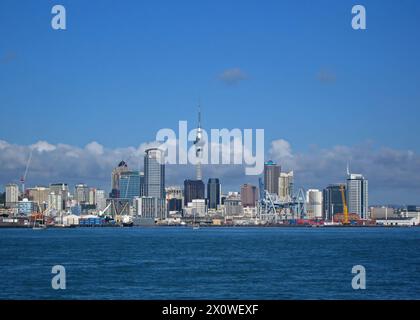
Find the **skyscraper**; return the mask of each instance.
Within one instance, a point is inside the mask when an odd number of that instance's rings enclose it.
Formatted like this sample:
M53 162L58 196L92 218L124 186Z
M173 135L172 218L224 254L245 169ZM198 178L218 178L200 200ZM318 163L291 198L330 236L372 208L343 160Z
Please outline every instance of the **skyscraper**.
M332 184L323 190L323 216L325 220L332 220L333 215L337 213L343 213L344 209L343 208L343 204L341 190L342 185L346 189L345 185L339 184Z
M317 189L308 189L306 193L306 197L307 213L310 219L321 219L323 215L322 216L322 212L323 200L322 202L323 195L321 191Z
M128 166L125 161L121 161L116 168L112 171L111 180L111 186L112 192L111 190L110 198L119 198L120 196L120 185L119 187L120 177L121 173L124 172L129 171Z
M120 198L133 199L137 197L141 196L141 179L140 172L138 171L125 171L120 174L119 182L120 192Z
M166 188L166 199L168 207L168 211L171 212L182 212L183 204L183 198L184 198L183 194L183 190L181 186L172 186Z
M245 184L241 186L241 198L242 206L245 207L255 207L256 203L258 200L258 192L257 187L249 184Z
M97 189L95 193L95 197L96 207L98 210L102 210L106 208L106 199L105 192L106 191Z
M69 189L68 185L65 183L53 183L55 184L50 184L50 193L53 193L58 196L59 195L62 202L62 204L60 210L62 209L66 209L68 202L70 196Z
M163 153L160 149L156 148L152 148L145 151L144 164L145 196L163 199L165 198L165 172L164 157Z
M207 189L208 209L217 209L220 204L221 185L218 178L210 178L208 181L207 188Z
M31 188L29 188L27 190L28 194L30 199L40 206L48 203L48 199L50 191L51 190L47 187L43 187L38 186Z
M285 173L281 172L279 178L279 188L278 193L280 201L285 202L291 201L291 200L293 196L294 173L292 170L291 172L287 173Z
M204 184L202 180L185 180L184 183L184 205L187 206L192 200L199 199L204 199L205 197L205 188Z
M347 195L348 207L349 213L354 213L358 215L362 219L368 219L368 181L360 174L349 174L347 180Z
M19 186L16 184L7 184L5 188L5 194L6 192L5 198L6 206L10 207L11 206L17 203L19 199Z
M85 203L89 202L89 189L87 185L85 184L79 184L75 185L75 190L74 199L79 203Z
M279 190L278 186L281 167L275 163L276 162L270 160L264 164L264 182L265 190L266 190L270 193L274 194L278 194Z

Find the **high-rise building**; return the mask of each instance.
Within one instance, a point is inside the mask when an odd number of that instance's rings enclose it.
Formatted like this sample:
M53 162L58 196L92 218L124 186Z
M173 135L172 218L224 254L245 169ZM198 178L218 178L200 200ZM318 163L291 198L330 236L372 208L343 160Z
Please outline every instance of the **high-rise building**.
M53 184L50 184L49 190L50 188L50 194L53 193L56 195L59 195L62 202L60 209L56 209L59 210L66 209L68 200L69 200L70 196L68 185L64 183L57 183Z
M230 216L241 216L243 213L243 208L240 195L236 192L232 192L231 194L230 192L224 202L225 215Z
M63 210L63 204L62 195L59 193L52 192L49 194L48 205L48 209L50 210L54 210L59 211Z
M134 201L135 212L138 217L150 219L166 219L167 215L166 200L162 198L150 197L136 197Z
M217 209L220 204L221 186L219 179L215 178L210 178L208 181L207 188L207 192L208 208L211 209Z
M279 189L278 186L280 173L281 169L279 165L277 165L274 161L270 160L264 164L264 182L265 190L272 194L278 194Z
M140 172L140 197L145 196L145 179L144 172Z
M76 184L75 187L74 199L79 203L88 203L89 201L89 189L87 185L85 184Z
M322 198L323 196L321 191L317 189L308 189L306 193L306 203L307 213L310 219L321 219L323 215L322 214L322 209L323 203Z
M204 199L205 197L205 188L204 184L202 180L185 180L184 183L184 205L187 206L192 200L199 199Z
M120 186L120 198L133 199L137 197L141 196L141 176L139 171L125 171L120 174L119 188Z
M103 210L105 209L107 204L106 203L106 197L105 192L106 191L97 189L95 195L96 208L99 210Z
M183 191L182 187L178 186L171 186L166 188L166 199L169 213L170 212L182 212L183 204L183 199L184 199L183 195Z
M294 172L292 171L288 173L282 172L281 171L279 178L279 185L278 183L279 188L278 192L279 198L280 201L285 202L289 202L292 200L294 189L293 191L294 179Z
M344 210L343 207L343 203L342 199L341 188L344 188L344 195L346 189L345 185L339 184L332 184L323 190L323 215L324 219L330 221L334 215L334 214L338 213L342 214Z
M112 171L111 180L111 188L112 190L110 194L110 198L120 198L120 185L119 187L120 177L121 173L129 170L128 167L127 163L123 161L121 161L116 168Z
M362 219L369 219L368 206L368 181L360 174L349 174L347 181L347 197L348 207L349 213L353 213L358 215Z
M6 206L10 207L15 205L18 203L19 199L19 186L16 184L7 184L5 187L5 200Z
M165 199L165 175L164 154L160 149L156 148L152 148L145 151L144 164L145 197L152 197L160 199Z
M51 190L47 187L42 187L38 186L33 188L28 188L27 190L29 198L34 202L39 205L46 204L48 203L48 198L50 191Z
M89 188L88 199L89 206L90 205L96 205L96 190L97 192L96 188Z
M255 207L258 200L258 192L257 187L249 184L245 184L241 186L241 198L242 206L245 207Z

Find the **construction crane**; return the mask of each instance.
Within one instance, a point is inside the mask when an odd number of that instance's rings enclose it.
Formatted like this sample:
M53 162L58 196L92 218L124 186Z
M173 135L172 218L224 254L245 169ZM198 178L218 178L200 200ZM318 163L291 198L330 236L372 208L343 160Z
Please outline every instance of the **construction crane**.
M343 223L344 225L348 225L349 224L349 220L348 209L345 196L344 186L342 185L340 185L340 190L342 199L343 207L343 217L344 215Z
M21 178L20 180L22 189L22 195L26 194L25 193L25 181L27 176L30 163L32 158L33 150L32 148L30 151L29 157L27 161L25 169L24 174Z

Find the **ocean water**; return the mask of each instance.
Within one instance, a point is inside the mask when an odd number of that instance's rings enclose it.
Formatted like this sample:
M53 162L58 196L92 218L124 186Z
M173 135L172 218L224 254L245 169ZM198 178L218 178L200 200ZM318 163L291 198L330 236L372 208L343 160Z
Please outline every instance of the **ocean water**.
M335 299L420 299L420 228L203 228L196 230L185 227L161 227L157 228L89 228L34 230L30 229L0 229L0 299ZM51 286L51 268L55 265L63 265L66 270L66 290L53 290ZM363 265L366 270L366 290L353 290L351 283L354 276L351 271L354 265Z

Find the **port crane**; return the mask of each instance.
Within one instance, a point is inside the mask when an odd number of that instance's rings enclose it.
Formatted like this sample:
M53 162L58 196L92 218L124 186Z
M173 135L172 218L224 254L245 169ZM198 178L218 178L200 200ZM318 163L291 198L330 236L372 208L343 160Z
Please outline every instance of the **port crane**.
M344 225L348 225L349 223L349 218L348 209L345 196L344 186L342 185L341 184L340 189L342 199L343 207L343 223Z

